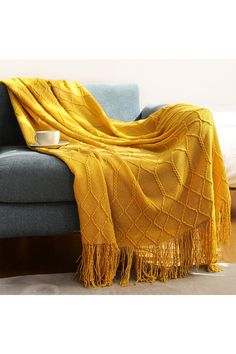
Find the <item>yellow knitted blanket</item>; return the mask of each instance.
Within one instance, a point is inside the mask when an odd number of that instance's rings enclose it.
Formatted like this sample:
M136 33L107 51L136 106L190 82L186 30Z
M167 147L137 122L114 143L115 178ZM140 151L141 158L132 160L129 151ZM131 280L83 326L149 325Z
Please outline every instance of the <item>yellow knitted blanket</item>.
M223 160L211 112L204 108L187 104L177 104L165 107L150 115L147 119L128 123L107 117L103 109L86 88L77 82L58 81L38 79L9 79L2 82L7 86L12 104L27 145L35 143L34 137L37 130L60 130L62 140L69 140L69 145L57 149L37 148L38 152L54 155L65 162L74 175L74 193L78 208L83 249L77 273L85 286L110 286L116 275L120 277L122 286L128 284L131 272L135 271L137 281L153 282L157 279L163 280L186 276L191 266L206 265L209 271L219 271L216 265L220 244L227 240L230 232L230 197Z

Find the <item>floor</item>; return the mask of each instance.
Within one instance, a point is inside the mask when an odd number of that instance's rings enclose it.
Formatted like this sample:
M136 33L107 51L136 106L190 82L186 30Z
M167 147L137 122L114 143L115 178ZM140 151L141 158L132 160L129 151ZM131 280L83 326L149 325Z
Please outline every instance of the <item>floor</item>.
M85 288L73 278L73 274L69 273L30 275L5 278L0 279L0 294L25 295L178 295L213 295L236 294L236 264L225 264L221 264L223 271L219 273L208 273L203 269L199 269L198 273L193 269L187 278L171 280L164 283L158 281L153 284L146 284L142 283L136 284L132 280L129 286L125 287L120 286L117 279L111 287L101 288Z

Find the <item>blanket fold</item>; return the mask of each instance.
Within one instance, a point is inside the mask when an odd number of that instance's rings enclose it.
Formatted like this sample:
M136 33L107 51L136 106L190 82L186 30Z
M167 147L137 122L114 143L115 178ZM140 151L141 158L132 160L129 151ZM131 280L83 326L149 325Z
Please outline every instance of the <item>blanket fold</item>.
M74 193L78 208L83 249L77 272L84 286L110 286L116 275L120 277L122 285L127 285L132 271L136 273L136 280L149 282L187 276L190 266L206 265L209 271L219 271L216 265L220 245L228 239L230 232L230 196L224 164L212 115L207 109L187 104L177 104L165 107L143 120L127 123L108 117L94 97L79 83L60 80L26 79L17 79L2 80L7 87L12 104L27 145L35 143L34 137L37 130L58 129L61 133L61 139L69 141L69 145L55 149L37 147L38 152L54 155L65 162L74 175Z

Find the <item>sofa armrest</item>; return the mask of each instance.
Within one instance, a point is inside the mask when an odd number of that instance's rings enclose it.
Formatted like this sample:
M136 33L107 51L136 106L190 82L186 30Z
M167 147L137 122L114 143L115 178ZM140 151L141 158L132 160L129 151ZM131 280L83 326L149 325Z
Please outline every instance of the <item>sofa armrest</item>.
M158 104L160 105L154 104L148 104L150 105L146 105L142 110L140 114L135 120L138 120L147 118L148 116L156 111L160 110L163 107L168 105L166 104Z

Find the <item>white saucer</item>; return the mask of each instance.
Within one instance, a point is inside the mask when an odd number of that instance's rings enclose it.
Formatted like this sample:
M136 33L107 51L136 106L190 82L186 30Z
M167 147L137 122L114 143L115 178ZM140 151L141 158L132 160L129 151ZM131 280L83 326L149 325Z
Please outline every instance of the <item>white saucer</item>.
M42 145L37 143L35 144L30 144L29 146L33 148L39 147L46 148L55 148L55 149L66 145L70 143L67 141L61 141L57 144L53 145Z

